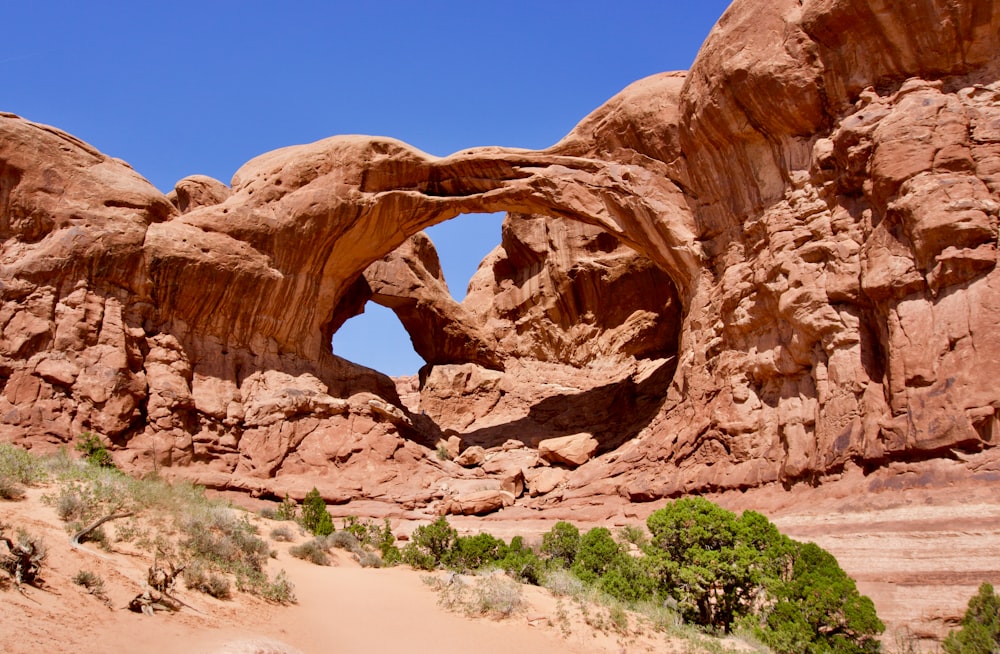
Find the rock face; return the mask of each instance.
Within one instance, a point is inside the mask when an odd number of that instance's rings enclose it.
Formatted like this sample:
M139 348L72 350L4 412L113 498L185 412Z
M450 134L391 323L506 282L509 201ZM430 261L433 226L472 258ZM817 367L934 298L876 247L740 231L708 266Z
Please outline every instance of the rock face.
M1000 363L1000 273L996 272L1000 173L1000 14L989 1L881 5L855 0L779 0L767 4L737 0L709 36L690 73L666 73L636 82L589 116L561 142L542 152L479 147L439 159L387 138L339 137L271 152L244 164L229 185L194 175L165 197L128 167L60 131L5 114L0 121L0 438L33 446L64 444L85 430L107 437L120 464L140 471L159 466L217 487L298 496L315 484L333 501L368 499L414 509L475 513L514 502L517 475L531 492L515 501L524 506L570 505L598 495L645 501L688 492L822 481L854 466L866 469L987 450L997 445L1000 393L992 378ZM369 300L394 308L428 365L403 403L391 379L340 359L330 349L331 334ZM484 261L462 304L449 297L432 245L419 231L459 214L507 210L501 245ZM528 446L581 433L592 435L594 457L571 472L530 457L514 463L505 442ZM468 469L434 455L441 441L484 448Z

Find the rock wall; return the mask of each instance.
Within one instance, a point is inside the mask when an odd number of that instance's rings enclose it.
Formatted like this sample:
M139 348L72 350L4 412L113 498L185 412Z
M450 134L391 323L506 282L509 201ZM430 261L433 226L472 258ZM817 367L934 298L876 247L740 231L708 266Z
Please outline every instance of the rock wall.
M610 494L641 501L687 492L821 481L848 468L962 455L996 445L998 393L990 377L1000 360L997 252L1000 169L1000 12L989 0L900 6L851 0L779 0L768 5L737 0L711 33L689 73L665 73L637 82L590 115L561 142L541 152L486 147L435 158L388 138L338 137L264 154L237 171L230 187L205 177L186 178L166 197L128 167L61 132L4 114L0 124L0 438L30 445L65 443L87 429L109 438L120 464L140 471L160 465L217 487L296 495L315 484L336 501L361 498L467 512L510 504L525 488L545 504ZM332 333L370 299L395 309L429 365L404 405L389 378L340 359L329 350ZM462 213L509 211L501 246L485 260L464 303L452 301L422 229ZM567 440L599 456L577 467L536 456ZM461 449L462 443L486 448L467 468L437 457L432 448ZM467 481L493 493L489 501L461 499Z

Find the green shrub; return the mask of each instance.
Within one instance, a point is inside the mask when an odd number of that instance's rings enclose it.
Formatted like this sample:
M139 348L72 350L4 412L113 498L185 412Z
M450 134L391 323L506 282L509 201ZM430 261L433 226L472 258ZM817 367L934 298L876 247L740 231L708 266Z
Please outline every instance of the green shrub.
M761 515L747 510L742 518L702 498L679 499L650 515L646 523L653 538L647 551L652 556L659 575L658 588L673 597L685 619L696 624L729 631L735 619L750 612L767 582L778 577L790 559L791 541L783 536Z
M638 559L628 555L622 555L616 558L611 565L602 575L597 584L599 589L611 597L624 602L633 603L650 601L657 597L657 578L656 571L652 569L652 561L647 558Z
M315 487L305 496L302 507L301 523L304 528L311 533L318 536L325 536L334 532L334 528L331 516L327 510L326 504L317 489Z
M832 555L813 543L798 545L790 578L775 585L773 595L777 601L767 616L765 629L758 631L758 637L779 654L796 654L800 652L831 652L835 654L863 654L880 651L878 637L884 630L884 626L877 616L873 604L869 598L858 593L855 583L840 567Z
M459 571L475 571L487 566L494 565L504 559L507 553L507 544L487 533L481 533L474 536L457 537L448 558L448 566Z
M401 562L415 569L422 570L434 570L438 563L432 555L421 548L411 541L404 546L401 551Z
M516 535L507 547L506 555L499 563L499 567L505 571L511 577L524 583L535 585L541 585L546 575L548 568L547 564L529 547L524 544L522 537Z
M75 447L77 451L81 452L87 462L98 467L113 468L114 464L112 457L109 451L101 440L99 436L90 432L84 432L79 437Z
M992 654L1000 650L1000 598L995 594L993 586L988 583L983 583L975 596L970 599L966 612L961 622L961 629L950 632L942 644L946 654Z
M580 542L580 533L578 528L569 522L560 521L555 524L551 530L543 535L541 549L541 553L549 560L566 567L571 566L576 558L577 552Z
M610 569L619 563L624 556L620 546L613 538L609 530L603 527L598 527L590 530L580 538L576 556L572 564L571 569L584 583L593 584Z
M403 562L408 564L415 568L429 570L447 562L457 538L457 531L449 525L446 519L442 516L430 524L417 527L412 534L411 539L402 552Z

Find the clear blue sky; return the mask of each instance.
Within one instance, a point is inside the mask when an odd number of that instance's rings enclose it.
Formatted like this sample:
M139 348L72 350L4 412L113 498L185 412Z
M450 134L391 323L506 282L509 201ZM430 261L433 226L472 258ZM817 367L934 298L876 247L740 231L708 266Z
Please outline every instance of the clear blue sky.
M4 36L0 45L0 109L59 127L124 160L163 191L188 174L206 174L227 182L246 160L272 149L347 132L396 137L437 156L484 144L541 149L557 141L582 118L631 82L657 72L688 68L705 36L729 3L724 0L680 2L666 0L482 1L256 1L88 2L14 2L4 8ZM422 365L392 313L370 305L364 316L352 319L334 339L335 352L389 374L412 374ZM481 258L499 242L499 219L465 216L429 230L441 256L451 290L459 299Z

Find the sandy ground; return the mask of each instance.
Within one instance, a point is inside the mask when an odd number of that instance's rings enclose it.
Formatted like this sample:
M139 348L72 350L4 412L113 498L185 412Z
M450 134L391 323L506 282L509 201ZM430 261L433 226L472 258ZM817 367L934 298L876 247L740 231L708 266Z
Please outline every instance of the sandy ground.
M47 590L0 591L0 652L14 654L71 650L81 654L131 652L195 653L340 652L346 654L390 651L477 652L553 652L596 653L696 651L686 642L668 641L665 635L649 633L624 639L612 630L594 629L569 610L546 591L526 586L527 609L504 621L466 617L438 606L436 593L420 579L426 574L403 568L362 570L348 555L338 552L338 566L321 567L295 559L287 553L288 544L271 542L278 553L270 572L284 569L295 586L299 604L282 608L242 594L227 602L184 590L178 594L193 608L152 617L121 610L142 588L149 560L141 556L73 550L54 511L38 501L45 489L31 489L25 502L0 502L0 521L42 536L50 550L45 572ZM815 542L835 554L844 569L857 580L860 591L871 596L888 628L884 640L889 652L903 651L900 640L915 635L925 651L934 651L936 641L954 627L979 584L986 580L1000 587L1000 496L991 483L872 492L849 478L841 484L786 491L768 488L711 497L734 511L750 508L766 514L790 537ZM484 530L507 539L516 534L535 541L557 518L541 514L505 520L502 513L485 519L457 518L451 522L466 534ZM108 587L109 607L70 580L82 568L101 574ZM663 503L627 506L622 518L606 524L639 524ZM417 522L393 519L396 533L409 533ZM275 525L262 521L262 536Z
M54 511L38 501L45 489L31 489L26 501L0 503L0 521L42 536L49 550L44 571L45 589L26 588L23 593L12 587L0 592L0 653L17 654L64 651L79 654L152 652L166 654L253 654L310 653L369 654L373 652L414 651L443 654L537 652L596 654L631 652L688 652L688 642L668 640L662 633L622 636L609 629L603 631L589 627L570 608L568 620L556 617L567 608L544 589L524 587L527 608L509 619L470 618L439 606L437 593L422 579L428 575L405 568L361 569L348 554L336 550L337 565L324 568L289 556L287 543L272 543L279 553L270 564L272 573L283 568L294 585L298 603L290 606L273 605L241 593L228 602L180 588L175 595L191 606L176 613L136 614L122 608L141 590L149 561L141 556L103 552L85 545L85 551L73 549ZM72 577L83 568L98 573L105 581L109 600L107 604L72 582ZM262 536L274 525L262 520Z

